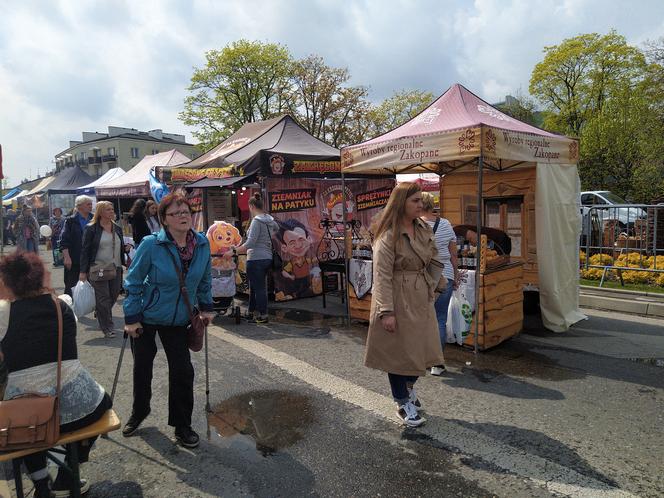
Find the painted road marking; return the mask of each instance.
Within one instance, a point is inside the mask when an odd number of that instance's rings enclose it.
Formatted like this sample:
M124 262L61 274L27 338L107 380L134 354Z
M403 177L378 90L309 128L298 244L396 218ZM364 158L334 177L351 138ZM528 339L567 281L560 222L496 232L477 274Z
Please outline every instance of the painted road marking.
M633 498L635 495L579 473L550 460L523 451L454 423L444 421L431 421L418 431L435 439L447 447L456 448L464 454L476 456L504 470L529 479L550 491L572 497L585 498ZM209 334L246 351L266 361L319 390L336 398L361 408L391 422L396 423L394 401L389 397L379 394L350 382L285 353L257 341L232 334L219 327L208 327Z

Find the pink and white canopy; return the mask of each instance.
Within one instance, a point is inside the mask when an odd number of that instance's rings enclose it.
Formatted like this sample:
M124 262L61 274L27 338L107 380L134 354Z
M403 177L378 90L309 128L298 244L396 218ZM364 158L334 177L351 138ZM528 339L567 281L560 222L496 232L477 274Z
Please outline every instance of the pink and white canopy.
M341 154L343 172L348 173L382 173L430 172L443 173L469 165L473 160L481 155L489 168L505 169L524 162L535 163L575 164L578 159L578 144L576 140L549 132L514 119L489 104L459 84L455 84L422 112L401 126L382 135L362 143L343 148Z
M190 161L191 159L175 149L167 151L152 155L147 155L131 169L125 173L103 184L96 187L96 195L101 198L116 197L150 197L149 176L151 171L156 167L173 167Z

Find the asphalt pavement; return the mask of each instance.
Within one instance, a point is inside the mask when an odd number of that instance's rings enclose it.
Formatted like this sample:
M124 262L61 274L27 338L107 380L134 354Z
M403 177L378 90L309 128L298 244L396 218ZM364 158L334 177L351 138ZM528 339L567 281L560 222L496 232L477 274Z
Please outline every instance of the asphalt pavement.
M135 436L126 439L117 431L99 442L81 473L92 481L90 497L325 496L495 496L506 497L573 496L603 497L664 495L664 375L664 328L660 319L586 309L589 318L562 335L544 331L536 317L528 316L524 333L493 350L478 354L450 344L445 351L449 373L440 378L427 376L416 384L428 423L420 429L405 429L397 424L385 374L363 367L366 325L344 325L334 301L324 315L317 300L275 306L269 325L235 324L231 318L219 317L209 329L210 414L206 413L204 353L192 353L196 370L194 428L203 436L199 449L187 450L174 445L172 430L167 424L167 365L161 350L155 362L152 413ZM79 323L78 342L81 361L109 392L123 339L104 339L93 317L82 317ZM126 353L114 406L123 421L130 415L132 355ZM118 333L122 326L120 302L114 311ZM53 270L54 285L62 282L62 270Z

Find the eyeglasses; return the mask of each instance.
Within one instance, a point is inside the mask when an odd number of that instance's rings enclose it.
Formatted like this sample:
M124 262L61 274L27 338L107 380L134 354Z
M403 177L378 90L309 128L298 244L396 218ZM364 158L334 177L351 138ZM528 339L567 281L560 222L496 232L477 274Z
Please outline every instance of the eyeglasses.
M166 213L167 216L177 217L190 216L191 214L189 210L183 210L181 211L169 213Z

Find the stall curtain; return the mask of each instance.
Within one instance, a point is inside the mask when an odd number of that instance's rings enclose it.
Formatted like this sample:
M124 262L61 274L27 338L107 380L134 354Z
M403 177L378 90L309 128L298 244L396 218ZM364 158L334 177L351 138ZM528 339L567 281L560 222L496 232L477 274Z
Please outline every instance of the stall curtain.
M550 164L538 163L536 183L536 231L541 315L546 329L556 332L566 332L572 324L587 318L579 309L579 242L581 230L580 191L580 183L576 165L566 164Z

